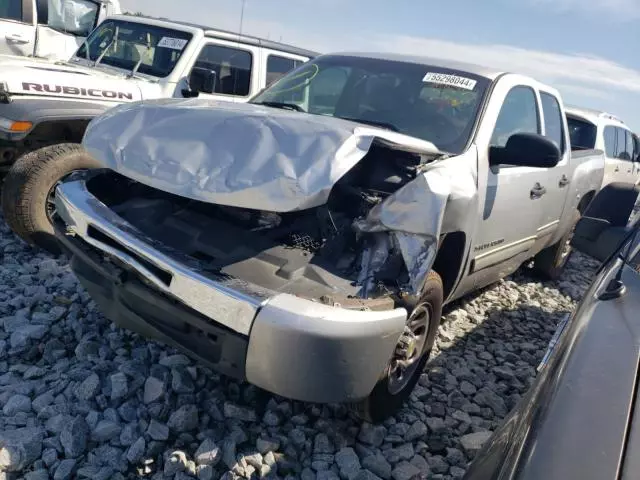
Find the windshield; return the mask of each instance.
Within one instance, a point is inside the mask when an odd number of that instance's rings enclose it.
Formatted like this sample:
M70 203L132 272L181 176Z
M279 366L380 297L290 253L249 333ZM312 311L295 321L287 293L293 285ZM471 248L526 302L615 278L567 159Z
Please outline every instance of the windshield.
M127 70L133 70L138 65L138 72L157 77L165 77L171 73L192 36L190 33L139 23L122 21L106 20L94 31L76 53L75 57L87 59Z
M254 98L250 103L260 103L283 108L289 108L313 114L339 117L384 127L431 142L442 151L457 154L461 153L467 144L485 93L490 82L485 78L469 73L414 63L337 55L319 57L292 71Z
M567 119L572 150L595 149L597 128L595 125L589 122L568 116Z

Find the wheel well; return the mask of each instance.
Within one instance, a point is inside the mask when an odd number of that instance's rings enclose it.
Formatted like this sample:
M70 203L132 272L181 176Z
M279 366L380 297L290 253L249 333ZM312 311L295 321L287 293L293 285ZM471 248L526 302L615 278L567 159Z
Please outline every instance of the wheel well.
M464 232L453 232L446 235L442 240L434 263L432 268L439 274L443 282L444 298L448 297L453 288L461 268L464 253L464 249L466 240L466 236Z
M595 191L589 191L588 193L584 195L579 204L577 208L581 215L585 212L587 208L595 196Z
M75 143L80 143L87 126L91 119L75 119L71 120L55 121L45 122L37 125L24 141L26 147L31 146L39 149L39 145L44 146L53 143L64 143L68 142Z

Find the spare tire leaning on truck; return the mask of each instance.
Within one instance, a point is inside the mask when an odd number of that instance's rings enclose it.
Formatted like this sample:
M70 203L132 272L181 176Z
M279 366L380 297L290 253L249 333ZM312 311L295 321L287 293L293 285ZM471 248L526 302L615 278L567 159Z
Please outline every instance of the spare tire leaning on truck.
M55 209L54 198L56 184L75 171L100 167L99 162L90 156L79 143L61 143L47 146L28 153L19 158L5 177L2 188L1 200L4 219L13 232L30 245L38 247L56 255L61 253L61 246L55 237L51 220Z

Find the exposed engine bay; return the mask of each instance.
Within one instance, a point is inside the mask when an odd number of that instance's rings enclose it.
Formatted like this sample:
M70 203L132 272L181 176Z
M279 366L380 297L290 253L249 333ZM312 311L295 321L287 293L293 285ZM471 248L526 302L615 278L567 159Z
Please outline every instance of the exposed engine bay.
M88 181L87 188L113 211L148 236L197 260L204 271L228 274L274 291L291 294L344 308L393 309L409 281L408 272L400 250L389 233L359 233L353 222L366 217L370 210L413 179L425 164L433 160L433 156L400 151L381 144L375 144L365 157L335 184L326 204L302 211L279 213L218 205L188 199L147 186L109 170L105 170Z

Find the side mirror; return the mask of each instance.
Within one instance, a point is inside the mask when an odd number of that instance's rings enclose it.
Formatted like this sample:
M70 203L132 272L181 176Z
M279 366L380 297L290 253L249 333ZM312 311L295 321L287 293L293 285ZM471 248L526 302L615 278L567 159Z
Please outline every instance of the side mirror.
M549 139L539 134L523 133L517 133L510 136L505 147L490 147L489 155L490 165L503 165L524 166L542 168L552 168L557 165L561 157L561 153L558 147Z
M200 93L207 93L211 94L215 92L217 80L217 75L215 71L206 68L198 67L193 67L189 76L188 82L189 86L189 94L184 96L196 96Z

